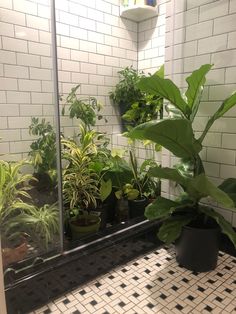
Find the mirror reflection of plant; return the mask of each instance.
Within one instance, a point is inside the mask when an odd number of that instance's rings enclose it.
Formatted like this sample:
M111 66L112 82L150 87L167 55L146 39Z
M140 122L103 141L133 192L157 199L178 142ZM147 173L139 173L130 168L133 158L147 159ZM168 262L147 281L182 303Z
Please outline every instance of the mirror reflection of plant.
M78 98L77 94L76 94L79 88L80 88L80 84L78 84L78 85L71 89L71 91L68 95L66 99L66 104L69 105L69 116L71 119L75 118L80 119L89 130L96 125L97 118L99 120L103 119L103 117L100 113L102 106L97 100L95 97L90 97L92 96L82 98ZM62 110L62 115L65 115L65 104ZM105 122L107 122L108 121L104 118Z
M51 181L54 186L56 183L56 135L54 130L50 122L45 122L47 121L43 118L40 122L39 118L33 117L32 122L29 128L29 134L39 137L30 145L31 151L29 152L30 160L34 167L35 174L42 175L48 175Z
M163 219L164 221L158 233L160 239L168 243L170 243L178 238L181 233L182 227L194 221L200 221L203 226L207 226L209 219L213 219L221 227L222 232L226 234L236 247L236 234L233 230L231 224L225 220L226 219L212 208L201 205L200 201L204 198L209 196L214 200L225 207L235 209L235 205L232 199L224 192L218 188L206 177L202 161L199 154L202 149L202 143L214 121L221 117L236 104L236 92L224 100L219 108L208 121L200 137L196 140L192 125L198 110L204 85L206 80L205 76L212 67L209 63L202 66L187 78L188 88L183 98L177 86L170 79L163 79L155 75L141 80L139 86L143 91L156 93L168 100L179 112L181 117L172 119L168 119L158 122L155 121L143 124L137 127L129 133L132 138L144 140L150 140L161 145L167 149L177 157L181 159L181 164L174 169L170 168L154 168L149 171L150 176L174 181L184 190L181 198L175 201L170 200L163 197L158 197L156 201L146 209L146 217L150 219Z
M44 248L48 248L48 244L59 231L59 220L58 209L55 205L44 205L41 209L33 205L33 201L27 191L31 189L28 181L36 180L29 174L24 174L21 172L21 168L29 163L25 161L15 162L8 162L0 160L0 220L1 234L6 245L11 240L15 240L19 239L21 234L28 233L33 239L37 235L39 240L38 243L43 243Z
M34 243L41 244L47 251L49 243L52 243L53 239L59 234L59 211L56 203L51 205L46 204L40 208L30 205L25 208L23 213L21 213L18 217L13 220L17 224L24 226L24 231L28 233L31 237L36 242Z
M0 221L1 235L6 239L11 236L13 236L13 227L15 228L12 223L16 216L18 216L23 210L28 208L28 204L22 200L26 199L30 200L30 197L27 191L29 188L28 181L33 179L32 175L28 174L22 174L20 171L23 165L28 164L24 161L13 163L8 162L1 160L0 163Z

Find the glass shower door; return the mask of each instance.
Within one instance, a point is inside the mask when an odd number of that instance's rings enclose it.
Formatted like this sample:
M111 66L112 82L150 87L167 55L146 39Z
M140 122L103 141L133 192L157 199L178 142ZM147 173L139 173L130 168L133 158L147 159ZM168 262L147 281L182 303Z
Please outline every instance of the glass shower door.
M37 0L31 1L20 0L1 2L0 7L0 19L1 23L0 70L0 223L3 266L6 274L9 269L20 270L27 266L34 264L36 259L42 261L48 257L58 253L62 250L62 215L60 209L60 170L59 133L57 101L55 74L55 57L54 26L51 22L51 4L49 0L41 1Z

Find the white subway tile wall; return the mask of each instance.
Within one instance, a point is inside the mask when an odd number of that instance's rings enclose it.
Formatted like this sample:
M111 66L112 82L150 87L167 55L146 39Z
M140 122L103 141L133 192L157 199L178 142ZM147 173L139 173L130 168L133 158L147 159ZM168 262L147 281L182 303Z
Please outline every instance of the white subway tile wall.
M210 63L214 64L214 68L207 76L206 88L204 89L203 100L194 127L198 135L200 135L208 119L217 109L224 99L236 90L236 77L235 73L236 57L236 11L235 0L221 0L217 1L213 0L185 0L181 1L171 0L167 3L168 11L166 22L165 65L166 74L170 77L184 90L186 86L185 78L194 70L198 68L201 64ZM236 143L236 109L233 108L211 128L204 142L204 149L202 156L207 174L214 183L219 184L226 178L236 176L236 158L235 153ZM226 209L219 209L219 210L236 228L236 215ZM163 185L163 194L172 197L173 193L169 184ZM162 163L166 166L170 165L170 155L165 153L162 157Z

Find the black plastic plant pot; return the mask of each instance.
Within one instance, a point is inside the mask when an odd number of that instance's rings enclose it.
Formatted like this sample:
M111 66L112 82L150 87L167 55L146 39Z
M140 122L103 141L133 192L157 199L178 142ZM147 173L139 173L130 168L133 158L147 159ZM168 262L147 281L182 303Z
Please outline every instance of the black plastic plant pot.
M128 201L129 209L129 218L132 219L137 217L141 217L145 215L144 214L145 209L149 202L148 199L144 198L142 199L130 200Z
M219 227L215 225L208 228L198 228L190 226L184 226L180 238L176 242L175 246L176 248L176 259L179 264L189 270L197 272L207 272L215 269L217 265L218 255L219 251L220 233Z

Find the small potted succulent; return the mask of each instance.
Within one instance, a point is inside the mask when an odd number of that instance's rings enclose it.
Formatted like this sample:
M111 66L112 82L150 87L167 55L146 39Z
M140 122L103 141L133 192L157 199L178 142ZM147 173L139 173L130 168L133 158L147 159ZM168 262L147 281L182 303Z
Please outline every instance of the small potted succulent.
M177 261L187 268L196 271L208 271L214 269L217 264L219 232L223 232L232 242L236 248L236 235L230 223L226 221L222 215L211 206L207 206L202 203L205 197L210 197L215 201L225 207L235 210L235 205L231 196L225 193L231 190L227 182L218 188L207 178L202 161L199 154L203 148L202 143L213 123L222 116L236 104L236 92L224 100L219 108L208 121L202 134L196 138L192 125L198 110L205 81L205 76L211 68L211 64L205 64L195 71L186 79L188 86L184 98L176 85L170 79L163 79L155 75L141 80L139 86L142 90L159 94L170 102L172 106L168 106L167 110L174 114L178 113L178 117L168 119L158 122L154 121L140 125L130 132L131 138L150 140L163 146L180 159L180 163L173 168L164 168L156 167L149 170L149 176L174 181L183 190L179 198L172 200L159 196L155 202L146 208L145 215L149 220L158 219L164 220L158 232L159 238L167 243L176 242Z

